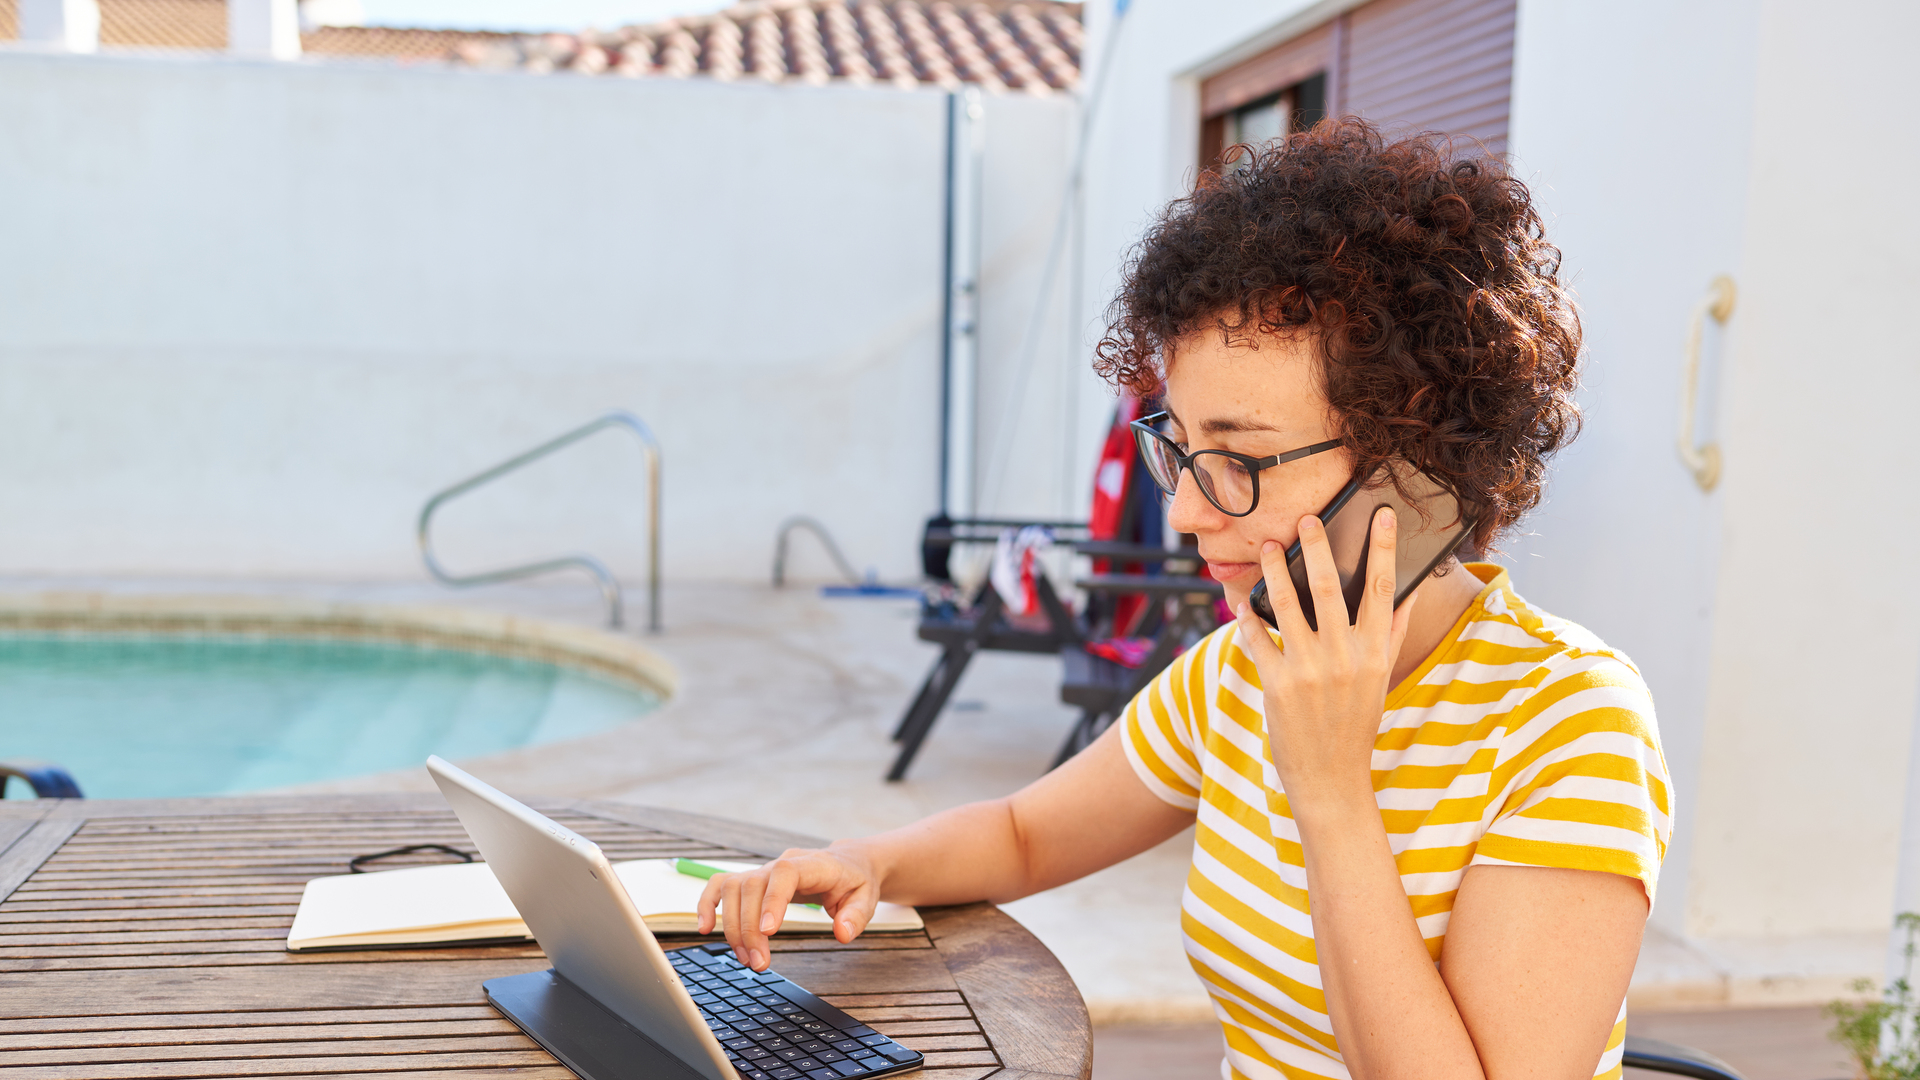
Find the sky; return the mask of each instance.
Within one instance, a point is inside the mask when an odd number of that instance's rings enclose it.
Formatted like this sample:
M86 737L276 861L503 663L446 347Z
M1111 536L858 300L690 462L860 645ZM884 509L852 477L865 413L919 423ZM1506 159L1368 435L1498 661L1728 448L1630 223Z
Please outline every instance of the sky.
M589 27L606 28L657 21L675 16L705 13L729 6L733 0L359 0L366 24L428 28L502 30L577 30Z

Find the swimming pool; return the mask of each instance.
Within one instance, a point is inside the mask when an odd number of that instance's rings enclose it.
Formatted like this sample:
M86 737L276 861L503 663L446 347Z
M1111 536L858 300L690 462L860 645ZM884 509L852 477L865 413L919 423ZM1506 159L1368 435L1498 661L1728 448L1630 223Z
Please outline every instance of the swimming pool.
M417 766L432 752L455 760L585 735L633 720L657 707L663 696L641 684L541 659L404 642L292 636L62 632L0 632L0 758L43 758L66 766L89 797L112 798L230 794ZM26 794L17 780L9 795Z

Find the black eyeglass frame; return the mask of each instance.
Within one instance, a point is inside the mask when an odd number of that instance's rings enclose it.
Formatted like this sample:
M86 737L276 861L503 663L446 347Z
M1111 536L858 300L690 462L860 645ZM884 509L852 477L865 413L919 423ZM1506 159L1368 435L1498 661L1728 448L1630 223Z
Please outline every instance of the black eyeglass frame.
M1172 453L1176 465L1174 476L1176 485L1181 471L1194 472L1198 489L1208 502L1221 512L1233 517L1246 517L1258 508L1260 497L1259 473L1266 469L1328 451L1343 445L1343 440L1333 439L1262 458L1216 449L1197 450L1190 454L1181 452L1179 446L1154 426L1165 421L1171 416L1166 410L1133 420L1128 426L1134 431L1137 451L1141 453L1144 463L1147 449L1141 440L1150 437L1165 445ZM1247 510L1235 512L1221 505L1193 467L1194 460L1207 455L1214 455L1238 462L1247 472L1253 489ZM1162 492L1170 498L1177 493L1164 486L1149 466L1148 472Z

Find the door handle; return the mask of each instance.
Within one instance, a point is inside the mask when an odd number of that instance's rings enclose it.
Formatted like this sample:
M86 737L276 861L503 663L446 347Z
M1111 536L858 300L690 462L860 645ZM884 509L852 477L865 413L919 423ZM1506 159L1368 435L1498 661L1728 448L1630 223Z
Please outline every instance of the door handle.
M1694 306L1690 319L1684 354L1677 447L1680 457L1703 492L1710 492L1717 485L1722 467L1722 455L1717 443L1695 444L1695 417L1698 393L1700 352L1706 319L1710 316L1724 326L1734 310L1737 294L1735 283L1730 276L1720 275L1713 280L1706 295Z

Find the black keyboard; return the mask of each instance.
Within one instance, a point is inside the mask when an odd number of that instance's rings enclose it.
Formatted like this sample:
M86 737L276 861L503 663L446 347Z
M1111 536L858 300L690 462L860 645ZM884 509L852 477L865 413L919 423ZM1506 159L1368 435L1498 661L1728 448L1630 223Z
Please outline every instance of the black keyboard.
M757 973L738 962L724 942L667 951L670 961L743 1080L839 1080L844 1077L878 1076L917 1068L923 1056L880 1034L770 970Z

